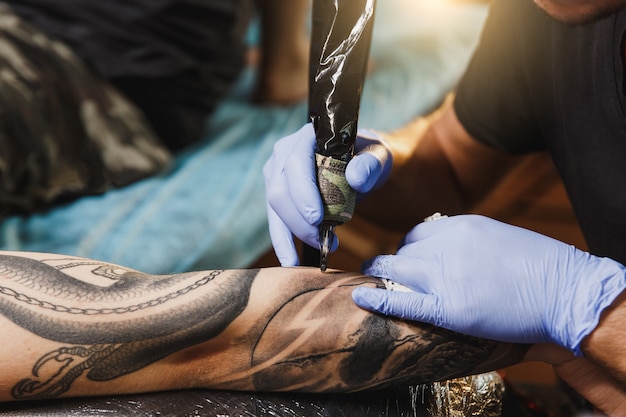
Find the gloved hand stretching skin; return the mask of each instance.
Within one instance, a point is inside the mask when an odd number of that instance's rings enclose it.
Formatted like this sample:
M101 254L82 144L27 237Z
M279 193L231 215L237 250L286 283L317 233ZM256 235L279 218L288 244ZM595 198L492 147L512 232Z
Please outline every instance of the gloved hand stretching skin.
M317 248L319 244L319 226L324 214L316 178L315 157L316 140L313 127L310 123L302 127L299 131L280 140L275 144L273 154L266 163L263 170L265 181L269 228L272 242L277 256L282 266L297 266L299 262L292 235L313 247ZM346 178L351 187L361 194L366 193L383 183L387 178L391 169L392 161L391 153L386 144L373 132L359 129L355 147L356 154L346 167ZM339 242L335 239L331 251L336 250Z
M534 232L477 215L462 215L419 224L408 233L396 255L379 256L368 262L364 268L366 274L393 280L409 288L415 292L391 292L383 290L359 288L353 292L353 300L361 307L385 314L428 323L465 334L503 341L522 343L554 342L571 350L577 355L582 355L580 345L584 337L591 333L598 324L602 311L611 304L626 286L625 267L611 259L597 257L559 241Z

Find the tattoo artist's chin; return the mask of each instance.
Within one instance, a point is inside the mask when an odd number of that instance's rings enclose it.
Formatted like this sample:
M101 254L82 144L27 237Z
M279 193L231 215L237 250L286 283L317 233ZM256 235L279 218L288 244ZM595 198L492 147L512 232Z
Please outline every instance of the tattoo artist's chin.
M622 0L534 0L537 5L549 15L556 20L563 23L574 25L585 24L602 18L613 13L626 6L626 1Z

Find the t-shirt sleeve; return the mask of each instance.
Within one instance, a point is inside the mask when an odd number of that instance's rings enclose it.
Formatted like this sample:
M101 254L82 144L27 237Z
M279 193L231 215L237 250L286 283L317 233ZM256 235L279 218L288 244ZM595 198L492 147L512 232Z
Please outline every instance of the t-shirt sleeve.
M514 153L525 153L545 148L533 111L533 105L531 101L530 82L533 59L532 42L538 35L532 33L534 21L538 16L540 20L544 17L531 0L494 0L479 43L465 73L456 89L455 110L460 121L465 128L474 138L488 145Z

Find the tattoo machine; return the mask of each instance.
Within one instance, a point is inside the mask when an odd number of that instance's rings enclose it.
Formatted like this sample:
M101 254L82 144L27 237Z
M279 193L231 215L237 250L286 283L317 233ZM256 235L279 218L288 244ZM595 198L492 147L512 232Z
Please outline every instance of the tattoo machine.
M345 169L354 152L361 95L368 64L376 0L313 0L309 81L309 118L313 125L316 136L316 160L317 178L324 209L324 216L320 226L320 268L322 272L326 270L328 255L334 240L334 228L350 220L354 210L356 193L348 184L345 177Z

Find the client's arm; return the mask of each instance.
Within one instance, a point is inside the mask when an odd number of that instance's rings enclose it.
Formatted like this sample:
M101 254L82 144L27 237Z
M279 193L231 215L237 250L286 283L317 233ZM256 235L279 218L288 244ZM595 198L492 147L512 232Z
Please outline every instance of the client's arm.
M0 252L0 331L4 342L0 347L0 400L29 399L139 392L199 387L231 390L351 391L403 383L419 383L491 370L517 362L525 349L518 345L510 345L464 336L427 326L373 314L359 308L351 300L351 290L358 285L379 286L381 281L357 274L334 272L322 274L317 269L297 268L273 268L257 270L206 271L162 276L153 276L119 266L82 258L39 253Z

